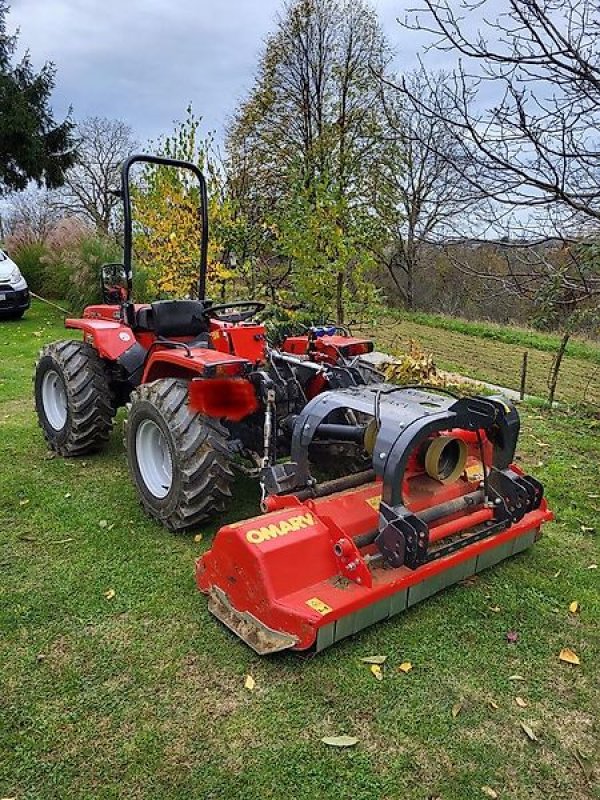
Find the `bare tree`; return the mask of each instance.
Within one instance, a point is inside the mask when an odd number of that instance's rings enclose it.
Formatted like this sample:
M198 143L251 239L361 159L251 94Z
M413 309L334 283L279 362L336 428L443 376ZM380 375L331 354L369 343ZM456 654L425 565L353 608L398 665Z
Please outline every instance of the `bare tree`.
M547 299L573 309L581 305L596 304L600 293L600 273L583 240L598 233L600 217L600 55L598 46L600 23L593 0L505 0L505 9L495 13L489 0L463 0L458 4L445 0L424 0L422 7L410 14L405 24L434 38L429 48L457 53L457 65L444 90L447 104L455 110L449 119L437 105L403 81L401 88L416 113L445 126L446 134L455 144L444 154L437 146L435 151L452 163L472 163L465 175L475 190L488 199L486 227L463 231L463 236L506 240L504 244L516 244L519 254L511 253L502 279L516 291ZM566 258L547 258L547 248L537 246L542 239L559 239Z
M21 192L15 193L8 198L7 210L2 220L2 235L10 238L12 242L27 243L43 243L61 218L61 214L56 207L54 193L32 186Z
M459 218L463 217L480 194L467 179L467 174L472 165L471 159L466 160L454 137L448 134L448 121L456 112L445 91L447 76L442 73L429 76L421 69L404 76L404 82L413 97L437 110L437 115L416 113L412 103L405 95L396 91L391 83L382 78L382 94L387 124L386 137L396 139L396 146L390 149L390 158L383 158L379 165L378 180L383 189L382 195L392 198L395 204L375 203L376 210L383 211L384 225L389 231L389 241L384 241L378 258L386 267L407 308L413 308L415 284L425 244L454 231Z
M456 137L477 161L479 179L500 203L542 207L558 202L567 209L595 221L600 220L600 155L597 131L600 121L600 62L598 48L600 25L596 5L590 0L506 0L506 10L488 18L489 0L464 0L459 4L443 0L424 0L425 17L416 11L408 24L435 35L434 48L455 51L460 57L448 94L460 115L451 122ZM440 113L417 99L406 87L418 106L428 113ZM480 20L480 28L474 27L473 20ZM471 18L469 24L464 21L467 13Z
M66 173L66 185L58 196L57 204L62 211L80 216L88 220L101 232L107 234L114 225L114 212L120 201L112 192L119 184L119 169L122 161L136 149L137 145L131 128L123 121L91 116L77 125L76 133L78 140L78 159L76 165Z

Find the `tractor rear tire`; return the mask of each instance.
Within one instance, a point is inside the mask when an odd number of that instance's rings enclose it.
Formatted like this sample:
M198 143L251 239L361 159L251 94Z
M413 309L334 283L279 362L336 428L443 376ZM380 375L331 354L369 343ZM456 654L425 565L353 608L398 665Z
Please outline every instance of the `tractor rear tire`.
M36 366L34 381L35 405L39 422L50 449L65 457L81 456L99 450L109 438L116 410L109 382L105 364L92 346L81 341L68 340L51 343L41 350Z
M130 472L141 502L147 514L173 532L185 531L224 511L231 494L234 475L231 466L233 455L229 445L229 431L218 421L192 411L188 404L188 383L184 380L168 378L140 386L133 392L126 427L125 441Z

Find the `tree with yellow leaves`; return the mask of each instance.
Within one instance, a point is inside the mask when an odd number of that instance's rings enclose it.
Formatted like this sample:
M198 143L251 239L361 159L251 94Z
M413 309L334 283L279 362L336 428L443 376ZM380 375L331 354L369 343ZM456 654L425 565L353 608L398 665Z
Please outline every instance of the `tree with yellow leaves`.
M199 215L200 191L196 178L190 171L148 164L134 182L132 191L134 226L134 256L138 271L144 275L148 294L160 297L196 297L200 258L201 220ZM160 139L153 149L160 156L191 162L209 175L209 237L207 283L209 296L219 295L224 300L226 284L233 274L229 265L231 248L223 239L231 236L233 217L230 205L218 187L219 177L218 167L209 161L210 139L201 141L199 133L200 122L189 105L186 120L177 124L173 133Z

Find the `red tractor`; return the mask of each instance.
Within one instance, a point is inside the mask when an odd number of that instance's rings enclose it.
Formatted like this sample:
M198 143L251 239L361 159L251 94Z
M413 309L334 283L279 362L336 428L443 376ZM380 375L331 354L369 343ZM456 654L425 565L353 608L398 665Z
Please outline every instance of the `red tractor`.
M43 347L35 372L35 403L40 424L50 448L65 457L80 456L98 450L108 439L118 407L128 405L126 441L129 469L145 511L173 531L189 529L223 509L231 493L234 461L248 457L257 471L275 463L277 454L288 451L294 420L306 403L325 390L351 387L368 383L373 375L359 357L373 349L371 341L353 338L346 331L334 328L310 328L305 335L286 339L278 349L268 345L265 325L254 320L266 305L251 299L217 305L205 297L207 269L208 227L206 181L201 171L191 163L145 155L133 155L123 164L121 193L124 209L124 264L106 264L102 270L102 304L85 307L82 318L65 319L66 328L82 330L83 341L67 339ZM200 260L196 298L137 304L132 299L132 224L130 173L133 164L141 163L191 171L199 183ZM335 439L335 424L327 441L314 442L316 454L325 444L330 454L361 460L366 455L361 443ZM334 422L357 423L355 413L341 410Z

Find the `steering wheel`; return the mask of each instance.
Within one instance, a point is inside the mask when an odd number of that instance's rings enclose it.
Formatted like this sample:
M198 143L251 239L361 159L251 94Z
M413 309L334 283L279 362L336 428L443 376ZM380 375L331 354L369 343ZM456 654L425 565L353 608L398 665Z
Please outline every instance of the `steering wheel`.
M212 305L205 309L204 314L209 318L213 318L221 321L234 323L249 320L266 307L265 303L257 301L234 301L229 303L218 304ZM226 314L223 316L219 316L219 311L226 311L240 308L246 308L247 310L231 314Z

